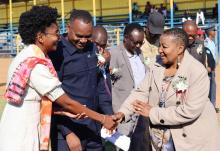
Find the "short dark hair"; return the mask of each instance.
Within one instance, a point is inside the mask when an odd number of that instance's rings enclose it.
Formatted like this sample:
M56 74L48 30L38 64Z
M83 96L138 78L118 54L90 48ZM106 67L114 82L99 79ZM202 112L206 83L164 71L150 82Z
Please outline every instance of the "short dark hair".
M144 29L137 23L132 23L130 24L129 24L125 27L124 32L124 36L130 36L130 35L134 30L138 30L140 32L144 32Z
M171 35L175 37L177 39L181 41L184 45L184 48L185 50L188 45L188 36L186 32L182 29L178 28L170 28L172 29L165 30L163 34L161 35Z
M90 13L88 11L84 10L79 10L73 9L71 12L70 18L70 22L72 22L76 19L82 20L83 22L87 23L91 23L92 21L92 17Z
M34 6L31 8L32 9L21 14L19 21L19 24L18 31L22 39L22 42L25 44L34 44L36 39L37 33L40 32L44 32L47 26L48 28L52 23L56 23L57 19L59 16L57 10L57 9L46 6Z

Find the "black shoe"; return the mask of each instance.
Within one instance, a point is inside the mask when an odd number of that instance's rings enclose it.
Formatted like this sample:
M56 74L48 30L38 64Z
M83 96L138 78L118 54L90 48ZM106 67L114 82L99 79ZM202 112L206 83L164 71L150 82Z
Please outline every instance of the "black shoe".
M215 106L216 113L219 113L220 111L220 109L216 107Z

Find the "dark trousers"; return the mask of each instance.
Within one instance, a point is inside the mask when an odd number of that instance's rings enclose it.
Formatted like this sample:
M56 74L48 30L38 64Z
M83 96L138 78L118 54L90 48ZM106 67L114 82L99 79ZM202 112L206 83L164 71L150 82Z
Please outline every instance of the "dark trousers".
M75 124L74 128L76 129L72 132L74 133L78 136L81 142L81 143L83 150L84 151L103 151L104 149L102 143L102 141L100 135L94 132L85 126L81 125L76 126ZM55 134L51 134L51 141L52 151L69 151L69 149L66 140L60 137L57 137L57 135L60 135L58 130L56 135L54 129L52 132Z
M216 86L215 75L215 71L211 71L213 72L209 73L210 83L210 87L209 96L210 100L214 107L216 107Z
M139 117L136 128L135 128L134 132L131 137L131 142L130 149L128 150L133 151L152 151L151 144L149 129L149 118L146 118L142 116L139 116Z

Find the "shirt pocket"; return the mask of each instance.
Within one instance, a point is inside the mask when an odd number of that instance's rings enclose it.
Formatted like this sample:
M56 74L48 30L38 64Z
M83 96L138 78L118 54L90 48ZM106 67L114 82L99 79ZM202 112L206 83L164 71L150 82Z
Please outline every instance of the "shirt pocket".
M63 77L66 78L73 76L79 75L79 76L81 75L88 70L88 67L86 58L84 56L80 55L77 54L77 55L68 60L65 61L63 67Z

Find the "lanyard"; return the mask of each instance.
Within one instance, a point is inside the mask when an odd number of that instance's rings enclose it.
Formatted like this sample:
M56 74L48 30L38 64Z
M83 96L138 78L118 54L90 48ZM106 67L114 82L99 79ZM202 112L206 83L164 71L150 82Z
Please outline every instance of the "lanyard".
M165 103L167 95L167 92L171 84L172 78L174 77L167 77L169 79L165 79L166 78L165 76L164 81L163 79L162 91L160 95L159 106L159 107L163 107L164 108L165 107Z

